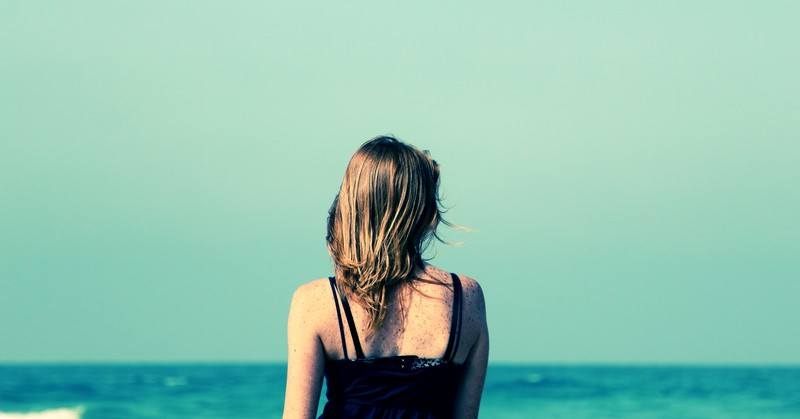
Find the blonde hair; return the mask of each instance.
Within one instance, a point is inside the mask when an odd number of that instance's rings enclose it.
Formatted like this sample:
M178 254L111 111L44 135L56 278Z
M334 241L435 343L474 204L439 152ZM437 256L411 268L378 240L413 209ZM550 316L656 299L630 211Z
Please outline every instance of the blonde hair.
M439 236L437 229L439 222L451 227L451 223L444 219L439 196L439 166L427 150L422 151L391 136L378 136L362 144L349 161L340 189L329 210L326 239L328 251L332 258L339 289L354 298L369 314L368 335L378 330L385 320L388 291L405 282L412 284L417 269L424 269L425 260L422 254L433 237L444 244L450 244Z

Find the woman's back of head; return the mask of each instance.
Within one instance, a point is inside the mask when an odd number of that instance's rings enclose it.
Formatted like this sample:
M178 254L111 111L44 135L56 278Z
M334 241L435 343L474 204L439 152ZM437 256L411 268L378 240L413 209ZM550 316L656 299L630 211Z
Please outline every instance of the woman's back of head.
M344 291L369 313L369 329L373 332L380 328L385 318L389 293L399 285L412 282L420 269L424 269L425 260L421 254L433 238L447 244L437 233L438 224L454 225L443 219L439 192L440 174L438 165L427 150L420 150L391 136L378 136L362 144L349 161L339 190L329 210L326 241L328 250L333 260L336 276Z

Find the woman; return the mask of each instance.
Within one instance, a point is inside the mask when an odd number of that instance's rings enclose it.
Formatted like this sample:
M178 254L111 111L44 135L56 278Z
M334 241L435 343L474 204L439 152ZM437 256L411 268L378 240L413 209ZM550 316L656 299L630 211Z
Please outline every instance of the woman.
M476 418L484 384L489 350L489 338L482 288L473 278L448 272L428 263L421 255L432 237L444 242L435 232L439 223L451 224L443 219L439 204L439 167L429 155L392 137L379 136L363 144L350 160L340 190L329 211L327 239L327 249L333 260L334 275L303 284L294 291L288 318L288 362L284 418L313 418L317 411L323 375L327 381L327 400L321 418Z

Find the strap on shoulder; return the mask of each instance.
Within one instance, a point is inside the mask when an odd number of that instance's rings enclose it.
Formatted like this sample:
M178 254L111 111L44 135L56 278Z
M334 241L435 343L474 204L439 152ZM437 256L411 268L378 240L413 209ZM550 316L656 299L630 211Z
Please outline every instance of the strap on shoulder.
M350 307L346 296L344 293L340 293L342 304L346 317L355 349L356 353L357 359L361 359L365 358L365 356L360 343Z
M343 326L341 314L339 306L339 299L337 298L337 294L335 284L335 277L330 275L329 279L337 314L342 346L343 351L344 359L349 359Z
M445 351L444 359L451 361L455 357L460 339L461 324L462 318L462 288L460 280L456 274L451 272L451 275L453 283L453 299L450 332L447 348Z

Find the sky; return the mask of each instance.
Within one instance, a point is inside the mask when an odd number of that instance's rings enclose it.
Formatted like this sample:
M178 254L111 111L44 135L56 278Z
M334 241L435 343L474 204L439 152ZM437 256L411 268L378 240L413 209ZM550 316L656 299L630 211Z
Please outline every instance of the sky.
M490 362L800 364L800 226L800 52L797 2L482 2L207 2L3 1L0 5L0 362L63 362L286 361L286 318L292 291L300 284L330 275L332 266L324 247L325 219L350 157L364 140L388 133L427 151L441 164L445 218L474 231L440 230L453 245L434 244L425 254L440 268L476 278L485 292L491 344Z

